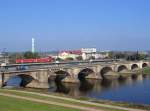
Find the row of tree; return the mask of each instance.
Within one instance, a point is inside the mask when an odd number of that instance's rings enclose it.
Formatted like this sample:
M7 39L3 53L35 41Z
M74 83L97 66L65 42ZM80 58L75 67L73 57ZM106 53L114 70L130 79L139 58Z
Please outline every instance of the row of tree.
M132 60L142 60L149 56L150 55L142 54L137 51L138 52L109 52L109 58L115 59L119 59Z
M26 51L28 52L20 53L14 53L9 55L10 61L10 63L15 63L15 60L18 59L29 59L33 58L33 59L37 58L41 58L40 57L39 53L35 52L35 53L30 52L32 51Z

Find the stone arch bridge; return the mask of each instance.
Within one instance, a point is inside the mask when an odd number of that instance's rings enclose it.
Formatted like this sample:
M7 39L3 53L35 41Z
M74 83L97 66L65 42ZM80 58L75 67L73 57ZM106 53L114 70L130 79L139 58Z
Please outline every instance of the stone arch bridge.
M50 67L46 67L38 69L27 70L19 71L7 71L0 74L1 75L0 78L2 84L6 82L10 77L17 75L21 77L22 78L28 78L28 82L27 85L30 81L32 83L33 80L40 83L48 83L49 78L57 78L64 82L69 82L73 83L78 82L83 79L85 78L102 79L106 77L107 76L119 76L119 74L132 74L135 72L133 71L139 70L145 67L149 67L150 66L150 62L148 61L139 61L137 62L118 62L104 63L100 63L92 64L92 63L81 65L63 66ZM34 84L33 87L36 87ZM31 86L32 88L32 85Z

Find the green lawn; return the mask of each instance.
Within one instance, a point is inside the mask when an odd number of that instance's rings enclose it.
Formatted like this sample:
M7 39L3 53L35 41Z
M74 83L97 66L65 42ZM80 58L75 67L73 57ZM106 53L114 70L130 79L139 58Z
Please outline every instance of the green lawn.
M6 97L0 96L0 111L80 111L76 109L67 108L59 106L45 104L39 103L34 102L25 100L17 99L9 97ZM50 97L39 95L38 95L39 93L34 94L23 92L19 92L16 90L0 89L0 93L15 95L24 97L33 98L41 100L43 100L55 102L66 104L79 106L84 107L95 108L100 109L106 111L124 111L119 109L114 108L110 108L102 106L100 106L89 104L81 103L73 100L69 100L61 99ZM141 109L145 109L149 110L150 108L150 107L145 107L145 106L129 104L121 103L113 103L108 102L108 104L110 104L114 106L130 107L133 108ZM95 101L96 103L107 104L107 102L102 103L101 101ZM54 95L60 97L58 96L62 97L59 95ZM66 96L65 98L67 98Z
M143 71L144 73L145 74L150 74L150 68L148 67L146 69L145 67Z
M40 103L37 103L29 101L17 99L8 97L0 96L0 111L80 111L76 109L72 109L58 106L53 105L49 105Z
M10 90L9 92L9 90L1 89L0 88L0 92L3 92L4 93L16 95L26 97L30 97L38 99L51 101L56 102L69 104L80 105L78 106L88 107L101 109L107 111L123 111L125 110L121 110L110 108L103 107L101 106L102 107L98 106L93 105L95 106L87 104L82 104L74 101L70 101L62 99L57 99L49 97L41 96L34 94L29 94L21 92L14 92Z

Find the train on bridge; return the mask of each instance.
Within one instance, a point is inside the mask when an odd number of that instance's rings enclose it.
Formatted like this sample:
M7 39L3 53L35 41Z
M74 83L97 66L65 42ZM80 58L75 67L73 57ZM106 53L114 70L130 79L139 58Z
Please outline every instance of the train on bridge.
M49 56L49 57L42 58L38 58L32 59L33 58L29 59L16 59L16 63L18 64L19 63L43 63L52 62L53 60L53 58Z

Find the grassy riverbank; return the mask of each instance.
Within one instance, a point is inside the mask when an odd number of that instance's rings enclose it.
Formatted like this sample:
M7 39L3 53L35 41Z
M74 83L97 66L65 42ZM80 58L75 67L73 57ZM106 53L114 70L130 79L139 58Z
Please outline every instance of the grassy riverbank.
M23 97L34 98L41 100L51 101L54 102L66 104L71 105L76 105L80 107L90 108L94 108L105 111L125 111L123 110L112 108L107 108L102 106L98 106L86 104L82 104L79 102L71 100L60 99L56 97L55 99L55 97L51 97L34 94L29 93L19 92L14 90L0 89L0 93L15 95ZM12 104L15 104L12 106L16 107L17 110L19 107L24 108L24 105L25 107L26 105L25 110L27 106L32 111L34 111L34 107L32 107L30 107L33 103L33 106L34 106L34 102L31 104L28 106L28 105L27 101L20 100L23 101L23 104L19 105L21 104L17 104L19 100L15 98L8 98L12 100L12 99L16 102L12 102ZM52 106L50 104L49 109L48 111L77 111L79 111L75 109L71 109L63 107ZM40 110L37 110L38 111L43 111L41 110L40 109L45 108L46 110L47 106L48 105L43 106L45 104L38 104L38 108L39 107L41 106L42 107L38 109ZM8 101L9 103L10 101L6 99L4 103L4 104L7 103L6 105L10 104L6 102ZM54 107L58 107L54 110L53 107ZM8 107L3 107L6 108L6 110L4 111L7 111L7 108ZM30 103L32 102L28 102ZM1 105L3 106L3 104ZM50 108L52 107L52 109ZM36 107L35 110L36 111L36 110Z
M30 101L23 100L19 99L13 98L2 96L0 96L0 110L3 111L80 111L76 109L62 107L54 105L50 105L39 103L34 102Z
M15 95L23 97L34 98L41 100L49 101L66 104L69 105L75 105L80 107L93 108L99 109L105 111L124 111L124 109L123 108L127 107L127 106L131 108L144 109L149 109L149 107L138 106L120 103L117 104L117 103L103 101L89 100L84 98L76 99L69 98L64 96L57 95L52 95L40 93L34 93L26 91L25 92L14 90L0 89L0 93L7 94ZM76 111L80 110L69 108L63 107L53 105L42 104L29 101L17 99L15 98L4 97L0 96L0 98L2 101L0 103L0 107L3 108L4 111L8 111L11 107L12 108L15 110L10 110L13 111L17 111L18 109L22 111L27 111L25 110L31 111L44 111L42 110L51 111ZM96 103L94 104L85 103L89 101L92 101L92 103ZM118 106L124 107L122 108L123 109L118 108ZM108 105L111 105L111 107L106 106ZM33 106L38 106L36 107L31 107ZM9 105L8 106L8 107L5 106ZM98 102L98 106L97 104ZM24 110L22 110L23 108ZM2 102L3 101L5 102ZM16 110L15 109L16 108Z
M73 97L59 93L54 93L48 92L46 89L44 92L44 89L42 93L49 94L53 95L58 96L69 98L73 98L79 100L90 101L90 102L103 104L117 106L131 108L135 108L139 109L150 110L150 106L147 105L135 104L124 102L117 102L105 100L100 100L84 97ZM41 93L41 90L40 89L26 88L27 91L37 92Z
M146 67L148 68L144 68L143 71L144 74L150 74L150 67Z

